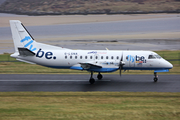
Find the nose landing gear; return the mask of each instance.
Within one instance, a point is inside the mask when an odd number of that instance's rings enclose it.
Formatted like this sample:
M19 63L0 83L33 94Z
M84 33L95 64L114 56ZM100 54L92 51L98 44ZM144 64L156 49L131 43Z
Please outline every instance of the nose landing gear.
M154 78L154 82L157 82L158 81L158 77L156 72L154 72L154 76L155 76Z

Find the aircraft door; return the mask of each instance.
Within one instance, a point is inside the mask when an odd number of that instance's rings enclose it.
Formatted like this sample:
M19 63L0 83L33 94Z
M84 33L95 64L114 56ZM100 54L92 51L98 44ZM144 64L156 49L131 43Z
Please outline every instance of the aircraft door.
M128 63L129 67L135 67L135 56L133 55L126 55L126 62Z
M131 67L135 67L135 60L131 60L130 62L129 60L129 66Z

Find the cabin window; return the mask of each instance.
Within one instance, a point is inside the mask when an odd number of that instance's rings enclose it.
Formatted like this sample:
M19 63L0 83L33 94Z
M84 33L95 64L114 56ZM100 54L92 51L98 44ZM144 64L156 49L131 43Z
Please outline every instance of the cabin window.
M85 59L87 59L87 56L85 56Z
M92 59L92 56L90 56L90 59Z
M67 59L67 56L65 56L65 59Z
M155 59L157 58L153 55L149 55L148 58L149 59Z
M77 59L77 56L75 56L75 59Z
M106 59L108 59L108 56L106 56Z
M96 59L98 59L98 56L96 56Z
M103 56L101 56L101 59L103 59Z
M70 56L70 59L72 59L72 56Z
M80 59L82 59L82 56L80 56Z
M118 59L119 59L119 56L115 57Z
M111 60L112 59L115 57L111 56Z

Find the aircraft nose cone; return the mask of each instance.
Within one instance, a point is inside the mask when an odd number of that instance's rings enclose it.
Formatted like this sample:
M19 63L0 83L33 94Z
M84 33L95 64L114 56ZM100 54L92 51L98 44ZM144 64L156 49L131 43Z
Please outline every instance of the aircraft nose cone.
M167 60L167 64L166 64L168 69L172 69L173 67L173 65L169 62Z

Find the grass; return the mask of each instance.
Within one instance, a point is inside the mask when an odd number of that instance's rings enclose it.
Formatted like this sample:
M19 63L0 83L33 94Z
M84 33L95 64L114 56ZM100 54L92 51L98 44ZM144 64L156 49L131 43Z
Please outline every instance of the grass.
M0 61L10 61L8 62L0 62L0 74L85 74L89 73L86 71L82 71L66 69L57 69L49 68L37 65L33 65L21 62L18 62L13 58L11 58L9 54L2 54L4 55L0 55ZM180 51L155 51L164 58L167 59L179 59L180 57ZM159 73L162 74L180 74L180 61L169 61L174 65L173 69L170 70L170 72L164 73ZM124 74L153 74L153 71L145 71L135 70L131 70L123 73ZM119 74L119 71L115 71L117 72L110 73L113 74ZM16 61L16 62L10 62L12 61Z
M110 119L117 120L121 119L126 120L132 119L147 120L167 120L171 119L176 120L180 119L180 93L164 93L142 92L143 93L137 92L0 92L0 116L1 120L7 120L11 119L15 120L28 119L47 119L78 120L84 119L88 120L92 119L99 120L108 120Z

